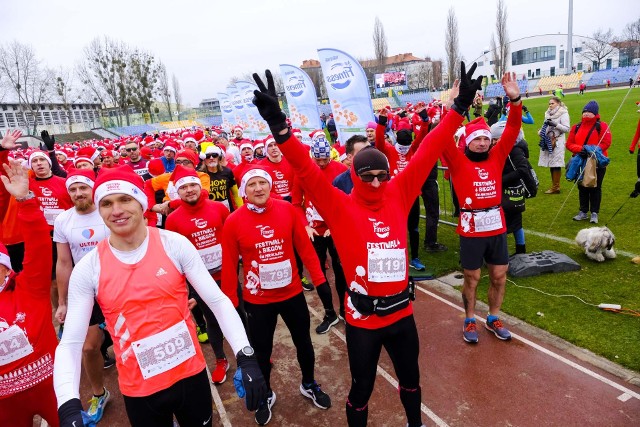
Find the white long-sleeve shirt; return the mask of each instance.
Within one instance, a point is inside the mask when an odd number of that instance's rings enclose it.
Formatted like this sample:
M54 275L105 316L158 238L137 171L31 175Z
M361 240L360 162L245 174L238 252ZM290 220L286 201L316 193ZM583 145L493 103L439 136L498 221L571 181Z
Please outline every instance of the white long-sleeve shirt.
M56 351L54 370L54 386L59 406L71 399L79 397L82 348L86 337L94 301L99 292L100 263L98 251L94 249L84 257L74 268L70 279L67 312L63 337ZM229 299L222 292L209 273L196 249L184 236L165 230L159 230L161 241L165 251L179 272L184 275L206 304L210 307L219 323L225 337L236 354L249 343L243 324ZM136 264L146 255L149 239L149 234L138 248L132 251L119 251L109 244L110 249L118 260L126 264Z

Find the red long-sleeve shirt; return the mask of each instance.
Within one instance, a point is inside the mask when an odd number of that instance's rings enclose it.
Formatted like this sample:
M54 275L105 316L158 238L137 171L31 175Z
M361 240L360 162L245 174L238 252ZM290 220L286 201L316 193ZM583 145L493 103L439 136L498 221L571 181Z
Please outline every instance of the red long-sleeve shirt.
M309 197L306 197L299 179L295 178L292 195L292 202L300 216L302 223L311 227L321 236L325 233L328 228L325 222L313 205ZM331 184L335 178L348 169L341 163L334 161L330 161L325 168L321 169L322 174Z
M494 147L489 151L487 160L476 162L471 161L458 148L451 138L443 154L450 171L452 180L459 202L461 210L456 231L459 235L467 237L484 237L498 235L506 231L506 225L503 211L501 206L502 194L502 173L506 159L516 141L521 125L521 114L522 104L516 106L512 106L504 132Z
M389 162L391 176L393 177L404 169L426 135L428 131L428 127L426 123L420 127L420 130L416 132L416 136L412 143L410 148L406 155L400 154L394 146L385 141L386 126L378 124L376 128L376 132L375 147L386 155Z
M381 190L379 199L372 204L362 200L356 186L349 196L327 182L319 168L313 163L308 154L308 149L293 136L279 146L292 166L303 187L331 230L333 239L340 257L349 288L357 292L375 296L386 296L398 294L407 288L408 265L406 224L409 211L421 191L422 186L446 144L451 140L455 131L463 119L458 113L448 115L439 126L429 133L406 168ZM353 309L347 293L346 300L346 319L349 324L368 329L375 329L390 325L412 313L412 305L386 316L363 316ZM352 168L351 175L354 182L359 179Z
M249 209L246 204L235 211L228 218L224 227L222 242L222 290L231 300L236 308L238 304L237 287L238 279L237 266L239 257L242 256L244 277L242 289L244 301L256 304L266 304L286 300L302 292L302 285L299 277L294 255L294 246L310 273L312 282L317 286L325 281L317 256L303 226L298 217L292 204L286 201L270 198L263 213L258 213Z
M48 237L49 229L37 200L33 199L18 204L18 218L24 238L25 252L22 271L9 277L6 288L0 294L0 380L0 400L39 384L53 374L53 363L57 340L51 319L50 287L51 283L50 274L52 267L52 245Z
M637 146L640 140L640 120L639 118L637 126L636 131L632 140L629 150L631 151L635 151L635 147Z
M221 278L221 246L223 226L229 214L228 208L223 203L208 200L206 190L205 195L201 194L200 198L196 204L182 203L175 211L167 216L165 229L176 232L186 237L195 246L209 271L213 272L212 277L219 282Z
M265 167L272 177L273 183L271 191L272 193L277 194L281 197L290 197L292 191L294 179L294 172L287 160L283 156L278 164L272 161L267 157L258 162L258 164Z
M602 151L603 155L608 157L608 149L612 143L611 133L606 122L600 122L600 133L595 128L589 136L588 141L585 141L591 129L596 123L600 116L598 115L592 118L582 118L580 126L576 134L576 125L573 126L569 132L565 147L570 151L575 154L579 153L582 149L584 145L598 145Z
M50 226L52 231L55 218L59 214L68 209L74 206L71 200L67 190L64 178L52 175L51 177L44 179L30 178L29 183L29 189L34 193L42 208L45 216L46 221Z

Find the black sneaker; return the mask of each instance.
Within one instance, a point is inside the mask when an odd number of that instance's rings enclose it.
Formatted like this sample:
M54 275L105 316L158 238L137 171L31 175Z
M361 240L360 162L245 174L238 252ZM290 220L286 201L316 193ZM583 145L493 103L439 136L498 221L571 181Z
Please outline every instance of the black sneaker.
M103 354L104 362L104 369L107 369L115 365L116 362L115 358L109 357L111 356L107 353L105 353Z
M448 250L447 246L444 245L436 242L437 243L429 244L425 244L424 248L427 252L431 252L431 253L435 252L439 252L446 251Z
M311 291L315 290L315 288L313 284L305 277L302 277L301 282L302 282L302 286L305 291Z
M316 333L319 334L324 334L328 332L332 326L336 325L339 321L338 317L335 313L332 315L325 314L324 318L322 322L316 329Z
M313 401L314 405L322 409L327 409L331 407L331 400L329 396L321 390L320 385L314 381L308 388L303 384L300 385L300 391L303 396L307 397Z
M274 404L276 400L276 394L271 390L267 399L261 402L258 409L255 413L255 420L258 425L265 425L271 420L272 414L271 408Z

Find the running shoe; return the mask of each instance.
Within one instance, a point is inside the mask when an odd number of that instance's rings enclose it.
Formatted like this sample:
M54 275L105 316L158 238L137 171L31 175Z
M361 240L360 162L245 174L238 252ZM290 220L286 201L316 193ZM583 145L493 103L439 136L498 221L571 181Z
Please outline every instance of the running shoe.
M425 244L424 248L427 252L431 252L431 253L435 252L439 252L446 251L448 250L447 246L444 245L436 242L437 243L429 244Z
M313 284L305 277L303 276L301 280L302 282L303 289L306 291L311 291L315 290L315 288Z
M579 211L577 215L573 217L574 222L575 221L579 221L586 220L588 217L587 213L580 211Z
M274 391L270 391L268 397L260 403L259 407L255 413L255 420L258 425L265 425L271 420L272 414L271 408L274 404L276 400L276 395Z
M476 325L475 321L470 321L472 322L465 322L463 329L463 340L469 343L477 343L478 341L478 337Z
M511 336L510 332L504 327L500 319L497 319L492 322L487 321L485 324L486 329L494 333L496 337L502 340L510 340Z
M307 386L303 384L300 385L300 391L302 395L312 400L314 405L322 409L327 409L331 407L331 400L329 396L321 390L320 385L315 381Z
M424 264L422 264L420 260L417 258L413 258L410 263L410 267L418 271L425 271L426 268Z
M335 313L332 315L325 314L323 321L316 329L316 333L319 334L324 334L328 332L332 326L336 325L339 321L338 317Z
M598 224L598 213L592 212L591 215L590 219L590 223Z
M110 398L110 393L107 389L103 387L104 391L103 395L98 397L94 395L89 401L89 407L87 413L93 420L96 424L100 421L103 415L104 409Z
M226 374L229 368L229 364L227 359L216 359L216 369L212 372L211 379L212 383L217 384L221 384L225 382L226 378Z
M103 354L104 362L104 369L107 369L115 365L116 364L116 360L110 356L108 352L106 352Z
M196 329L198 341L203 344L206 343L208 343L208 335L206 331L207 330L203 331L198 325L196 328Z

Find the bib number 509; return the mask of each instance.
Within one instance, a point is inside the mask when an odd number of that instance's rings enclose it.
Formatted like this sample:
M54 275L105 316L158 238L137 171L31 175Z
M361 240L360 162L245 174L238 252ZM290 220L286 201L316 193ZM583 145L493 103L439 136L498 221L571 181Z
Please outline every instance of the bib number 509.
M178 337L173 340L167 342L162 345L155 348L153 352L155 357L157 361L163 360L174 355L185 347L185 342L182 337Z

